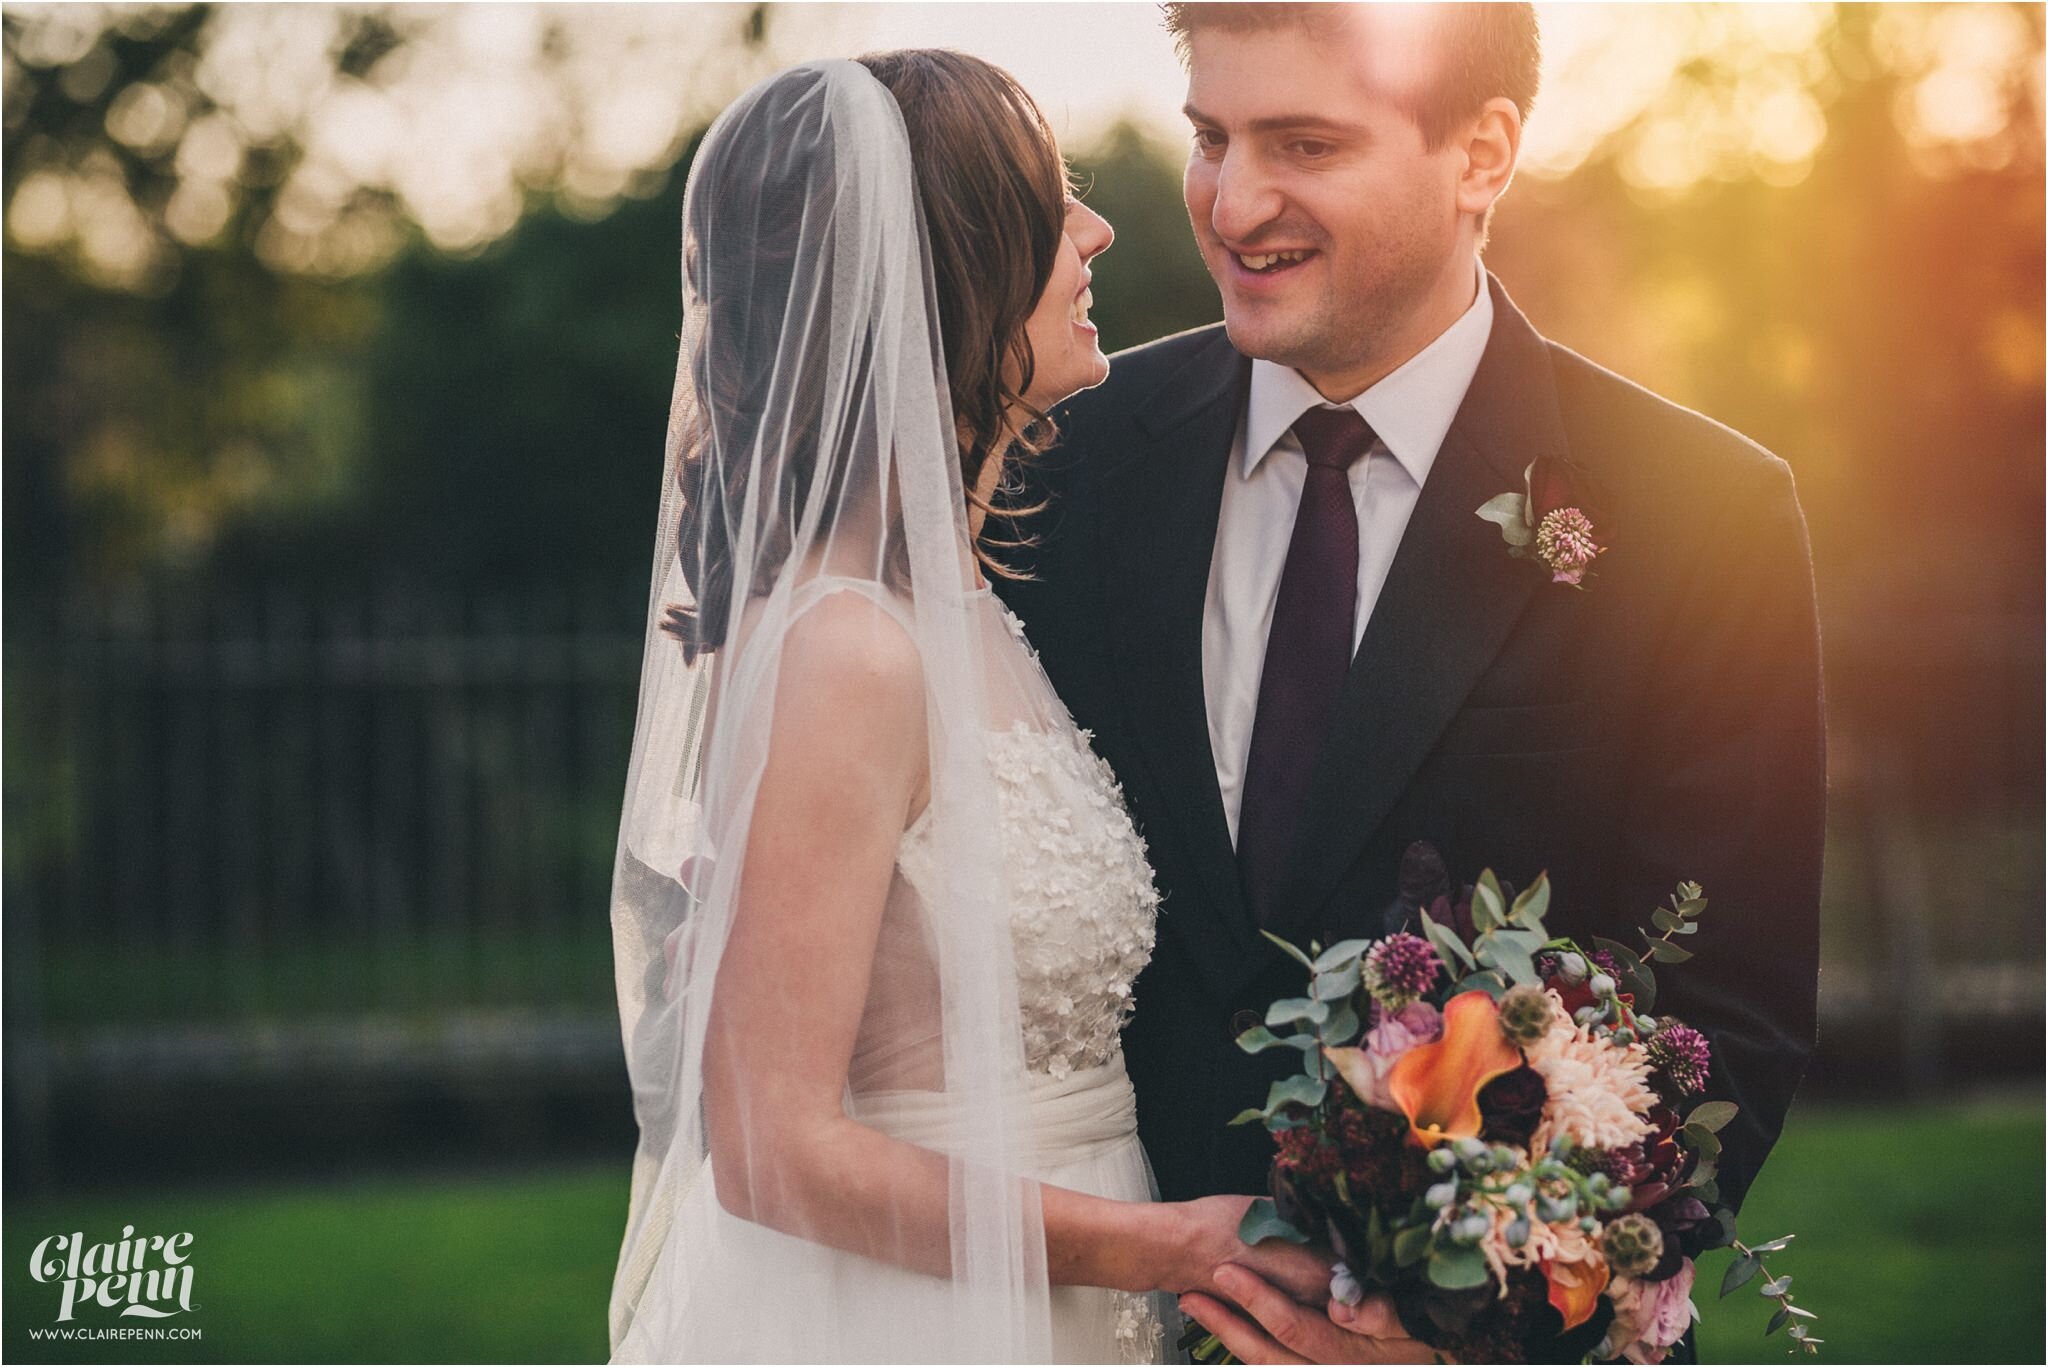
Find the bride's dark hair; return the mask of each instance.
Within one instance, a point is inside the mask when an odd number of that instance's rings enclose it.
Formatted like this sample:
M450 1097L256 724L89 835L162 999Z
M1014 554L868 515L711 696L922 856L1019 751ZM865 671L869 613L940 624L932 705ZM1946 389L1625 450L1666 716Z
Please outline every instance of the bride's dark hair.
M1048 416L1025 401L1036 364L1024 326L1050 280L1063 238L1069 182L1052 130L1032 98L1006 71L978 58L948 49L904 49L857 58L891 91L903 113L931 250L946 369L955 419L961 430L961 474L969 501L989 511L976 492L988 461L1038 453L1052 437ZM1009 575L1004 566L978 545L976 555L993 573ZM1021 432L1012 430L1019 413L1029 419ZM1006 378L1005 359L1015 366Z
M1050 127L1029 95L1003 70L966 54L936 48L870 54L858 59L894 97L905 121L920 211L926 223L948 390L959 439L960 473L968 501L987 510L978 488L989 461L1036 454L1052 439L1049 418L1025 400L1036 366L1024 325L1051 278L1064 231L1068 178ZM726 242L734 225L717 223L722 195L700 195L685 230L691 253L742 252L745 288L708 291L701 301L708 314L692 369L703 408L682 457L679 554L696 605L670 608L663 628L682 639L687 659L716 649L727 639L734 572L732 536L743 489L714 485L708 459L714 438L737 449L768 419L764 394L774 378L761 359L776 355L773 334L787 319L773 303L786 292L801 205L757 216L743 242ZM790 487L775 506L800 507L820 454L804 436L817 433L819 417L804 396L774 420L783 426L778 479ZM715 168L715 173L753 176L752 198L766 205L778 199L771 169L756 165ZM758 567L771 570L787 550L786 539L773 528L755 553ZM1013 575L980 543L973 553L993 574ZM717 273L692 257L692 279L726 278L736 272ZM842 479L859 478L850 461L834 461ZM826 508L844 506L843 491L827 491ZM1005 506L1011 517L1030 510Z

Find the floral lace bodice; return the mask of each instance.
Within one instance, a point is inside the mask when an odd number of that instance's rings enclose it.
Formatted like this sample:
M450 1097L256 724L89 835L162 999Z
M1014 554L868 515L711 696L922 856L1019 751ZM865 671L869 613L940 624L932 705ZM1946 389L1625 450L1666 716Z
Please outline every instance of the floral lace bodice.
M1091 733L1075 728L1061 713L1059 728L1045 731L1023 723L988 734L990 766L998 789L999 827L1017 964L1026 1060L1029 1070L1056 1078L1109 1062L1118 1053L1121 1029L1133 1009L1132 984L1153 950L1158 899L1145 852L1111 768L1091 749ZM906 831L897 862L906 880L924 896L939 885L922 817ZM1021 642L1022 626L1004 609L1004 618Z

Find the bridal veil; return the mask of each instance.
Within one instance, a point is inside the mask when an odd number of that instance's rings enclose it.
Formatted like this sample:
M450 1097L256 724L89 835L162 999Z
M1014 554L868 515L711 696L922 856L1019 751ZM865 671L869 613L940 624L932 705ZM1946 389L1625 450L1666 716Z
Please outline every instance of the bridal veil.
M956 1360L1043 1361L1050 1333L1044 1243L1028 1152L1016 965L1009 935L985 738L1038 707L989 638L969 536L926 237L902 117L890 93L859 63L832 60L795 67L760 84L726 110L701 141L684 196L682 340L667 436L634 737L611 896L620 1017L640 1136L609 1316L616 1360L731 1356L770 1361L898 1359L907 1336L919 1355ZM793 664L786 645L802 618L827 600L857 604L861 630L903 633L922 667L931 801L920 816L939 887L906 910L896 889L867 973L869 1001L844 1104L856 1114L864 1088L928 1094L945 1111L943 1247L932 1248L929 1221L870 1220L863 1263L919 1285L912 1300L877 1293L885 1281L847 1273L854 1255L822 1256L800 1209L771 1230L713 1199L709 1115L756 1146L754 1080L707 1078L705 1047L725 948L750 911L746 868L753 803L775 739L778 702L832 683ZM807 1047L792 999L738 1023L794 1055Z

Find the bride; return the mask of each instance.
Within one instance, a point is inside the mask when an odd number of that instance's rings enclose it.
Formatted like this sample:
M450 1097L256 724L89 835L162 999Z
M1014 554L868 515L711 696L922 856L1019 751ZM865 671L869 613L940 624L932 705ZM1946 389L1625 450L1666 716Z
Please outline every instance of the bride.
M638 713L611 901L621 1015L640 1137L609 1317L614 1361L1161 1361L1173 1294L1214 1289L1212 1269L1233 1260L1320 1302L1328 1266L1302 1248L1240 1243L1241 1196L1157 1204L1118 1039L1152 941L1157 894L1118 788L1048 686L1020 629L985 584L1001 559L978 535L1006 467L1041 447L1047 408L1108 374L1087 318L1090 258L1110 244L1109 225L1070 197L1054 139L1030 98L999 69L954 52L916 51L798 66L759 84L716 120L696 156L684 200L682 344L670 421Z

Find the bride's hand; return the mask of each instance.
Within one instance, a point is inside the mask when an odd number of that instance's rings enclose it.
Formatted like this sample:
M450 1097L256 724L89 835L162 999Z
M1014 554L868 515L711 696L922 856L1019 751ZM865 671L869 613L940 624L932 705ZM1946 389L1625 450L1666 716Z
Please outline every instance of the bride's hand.
M1221 1294L1214 1279L1216 1269L1228 1263L1253 1270L1303 1304L1320 1305L1328 1300L1333 1258L1324 1250L1273 1239L1249 1246L1236 1233L1245 1211L1255 1198L1235 1195L1221 1195L1173 1204L1175 1236L1162 1269L1158 1289L1181 1294L1191 1291Z

